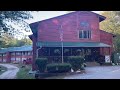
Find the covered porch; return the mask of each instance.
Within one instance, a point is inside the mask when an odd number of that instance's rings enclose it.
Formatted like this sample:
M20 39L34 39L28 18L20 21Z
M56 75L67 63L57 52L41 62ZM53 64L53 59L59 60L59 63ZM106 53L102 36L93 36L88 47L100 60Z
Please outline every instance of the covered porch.
M63 42L63 56L64 62L67 62L67 57L72 56L79 56L84 57L86 62L90 62L97 61L99 56L102 55L110 55L111 51L110 53L110 47L112 46L103 43L95 42ZM48 58L48 62L50 63L55 62L62 62L62 43L60 42L38 42L37 45L38 47L36 52L37 54L38 59L40 57L46 57Z

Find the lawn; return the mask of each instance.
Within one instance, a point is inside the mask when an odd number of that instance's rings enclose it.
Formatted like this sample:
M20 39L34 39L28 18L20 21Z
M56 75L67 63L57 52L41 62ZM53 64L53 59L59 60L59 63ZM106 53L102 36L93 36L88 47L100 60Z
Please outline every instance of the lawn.
M7 71L7 68L0 65L0 75L6 71Z
M31 67L31 65L26 65L26 66L21 68L19 64L18 67L19 65L19 72L17 74L17 78L15 79L35 79L33 75L29 75L28 72L30 71Z

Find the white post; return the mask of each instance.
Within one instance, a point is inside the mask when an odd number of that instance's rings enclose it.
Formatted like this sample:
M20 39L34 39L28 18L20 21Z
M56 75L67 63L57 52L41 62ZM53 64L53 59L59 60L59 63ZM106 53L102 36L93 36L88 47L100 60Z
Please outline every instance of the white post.
M63 41L62 44L62 63L64 63L63 58Z
M61 24L61 27L60 36L62 47L62 63L64 63L63 56L63 32L62 28L63 30L62 26Z
M43 47L41 47L37 49L36 52L37 57L35 58L38 58L38 50L42 48Z

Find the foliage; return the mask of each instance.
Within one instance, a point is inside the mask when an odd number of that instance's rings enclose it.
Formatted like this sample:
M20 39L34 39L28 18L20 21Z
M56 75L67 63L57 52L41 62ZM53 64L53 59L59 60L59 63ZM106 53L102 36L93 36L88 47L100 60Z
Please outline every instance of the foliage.
M59 49L55 49L54 52L54 53L59 54L61 53Z
M69 52L70 50L69 49L65 49L64 52L65 53Z
M100 25L101 29L114 34L115 36L116 34L116 36L113 41L114 43L115 51L120 52L120 46L119 48L120 44L120 38L119 40L120 36L120 11L105 11L102 13L101 14L106 17L106 18L107 19L100 23Z
M27 66L24 68L20 68L19 66L20 69L18 73L17 74L17 79L35 79L34 76L28 74L29 70L30 72L31 66Z
M67 72L71 71L71 64L67 63L51 63L53 64L48 64L47 67L47 71L51 73L60 73Z
M14 42L17 40L13 39L16 35L17 37L23 34L23 33L22 29L23 30L27 32L28 32L30 31L29 26L27 22L24 21L27 20L31 18L33 18L30 11L0 11L0 47L2 47L15 46L13 45L17 43L18 42ZM19 27L19 29L15 28L18 27Z
M6 71L7 71L7 68L3 66L0 65L0 75Z
M10 22L11 24L11 22L15 24L20 24L24 26L22 27L28 27L26 25L28 24L23 20L27 19L32 18L32 14L31 16L30 11L0 11L0 30L2 30L6 32L6 31L11 30L9 29L15 30L12 26L7 23L8 22Z
M40 72L45 72L48 59L46 58L37 58L36 61L36 65L37 65Z
M32 41L28 38L24 38L20 40L19 40L15 38L10 36L6 33L7 34L4 34L0 40L0 48L4 48L13 47L18 47L26 45L32 45Z
M69 62L72 66L72 68L75 72L76 71L80 69L83 69L83 67L82 67L84 63L84 58L79 56L70 56L72 57L68 57L69 61Z

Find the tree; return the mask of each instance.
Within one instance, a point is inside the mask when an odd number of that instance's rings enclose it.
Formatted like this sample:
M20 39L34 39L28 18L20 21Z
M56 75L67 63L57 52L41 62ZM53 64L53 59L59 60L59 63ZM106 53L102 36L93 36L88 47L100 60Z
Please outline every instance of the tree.
M32 45L32 41L28 38L27 37L26 35L23 39L19 40L16 38L15 38L7 33L3 34L3 35L0 40L0 48L4 48L13 47L18 47L26 45Z
M100 27L101 29L114 34L115 36L116 34L116 38L114 38L113 43L114 41L115 50L118 52L120 52L120 38L119 40L120 36L120 11L105 11L101 14L106 17L106 20L100 23Z
M28 24L24 21L26 19L33 18L31 14L30 15L30 11L0 11L0 33L3 32L8 32L10 29L12 32L13 33L19 32L19 30L17 30L12 26L15 25L19 25L19 26L24 28L28 28ZM12 22L13 25L11 25Z
M1 38L0 41L0 49L1 47L4 48L11 46L14 46L11 44L15 44L12 42L14 41L13 36L12 38L9 34L8 36L8 33L4 33Z
M22 35L22 33L19 27L19 29L14 28L16 27L14 26L18 26L20 27L26 31L28 31L28 33L30 29L28 29L29 27L28 23L24 21L27 19L33 18L31 14L30 15L30 11L0 11L0 47L3 47L16 46L17 42L17 39L14 38L14 36Z

